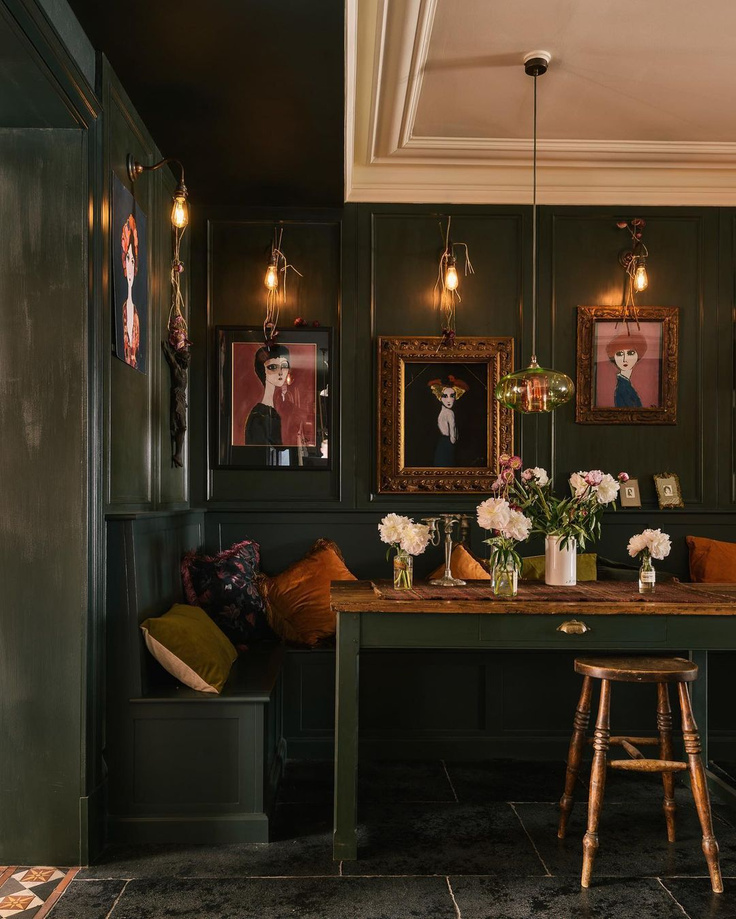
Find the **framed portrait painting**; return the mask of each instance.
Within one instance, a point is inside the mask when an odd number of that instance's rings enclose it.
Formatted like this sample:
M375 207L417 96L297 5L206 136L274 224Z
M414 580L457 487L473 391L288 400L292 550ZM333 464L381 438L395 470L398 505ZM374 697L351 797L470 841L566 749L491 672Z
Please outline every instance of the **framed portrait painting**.
M333 425L333 410L330 395L331 330L326 328L280 331L276 345L265 345L263 328L218 327L216 331L218 352L217 370L218 374L217 449L219 467L278 469L330 469Z
M114 350L117 357L140 372L146 374L148 317L147 226L146 216L130 192L113 172L112 177L112 221L110 230L111 246L111 281L113 290Z
M441 345L442 338L411 338L383 337L378 339L378 492L383 493L437 493L446 492L487 493L497 474L499 454L513 451L513 414L494 399L494 389L501 377L513 369L513 338L457 338L453 345Z
M580 306L578 310L577 329L577 387L576 422L592 424L675 424L677 419L678 338L678 307L638 307L636 320L620 321L620 307Z

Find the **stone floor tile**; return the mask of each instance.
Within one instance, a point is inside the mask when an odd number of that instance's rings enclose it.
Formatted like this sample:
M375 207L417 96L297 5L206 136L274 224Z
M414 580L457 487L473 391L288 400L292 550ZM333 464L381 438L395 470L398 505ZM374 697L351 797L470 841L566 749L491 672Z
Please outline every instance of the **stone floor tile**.
M546 873L512 807L502 803L485 805L437 804L391 806L383 810L369 809L368 814L359 813L358 842L358 860L343 863L343 874L348 875L405 875L496 874L540 875Z
M732 919L736 914L736 878L730 879L724 879L724 893L716 895L712 892L709 877L683 878L663 879L662 883L676 900L690 919Z
M254 879L190 880L176 879L142 880L129 882L110 919L161 919L165 916L180 919L282 919L292 916L302 919L456 919L456 912L444 878L334 878L324 879Z
M428 761L373 761L361 762L358 774L358 799L370 798L401 803L410 803L422 801L454 801L455 797L441 760ZM279 789L278 799L280 803L298 803L303 804L324 803L332 805L334 784L334 763L330 762L301 762L289 762Z
M631 919L638 916L647 919L686 919L678 905L656 879L635 879L605 878L598 880L585 892L574 879L558 878L517 878L513 880L489 878L450 877L450 884L462 919ZM691 919L702 919L697 913Z
M645 877L700 876L707 872L701 845L702 834L695 809L691 806L679 806L676 819L677 843L667 843L664 816L660 805L634 801L624 805L605 801L599 828L599 849L594 868L594 876ZM552 875L579 875L582 865L582 839L586 828L587 806L576 806L571 815L566 840L559 840L556 834L559 810L556 806L540 804L525 804L515 807L524 825ZM736 830L720 823L715 830L720 847L723 874L736 873Z
M545 762L502 760L497 760L446 764L450 780L460 802L465 803L488 803L494 801L540 801L549 802L559 800L564 787L566 765L563 761ZM584 795L586 786L580 783L580 790Z
M48 914L53 919L106 919L113 905L125 886L125 881L121 879L113 880L98 880L82 881L74 879Z

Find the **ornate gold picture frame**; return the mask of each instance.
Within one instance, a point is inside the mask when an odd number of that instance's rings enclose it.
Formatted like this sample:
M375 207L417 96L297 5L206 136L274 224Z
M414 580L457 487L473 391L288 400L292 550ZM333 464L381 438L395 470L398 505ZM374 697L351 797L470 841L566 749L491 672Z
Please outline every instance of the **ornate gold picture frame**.
M668 472L653 475L658 500L659 508L663 510L671 508L684 508L684 503L679 478L676 473Z
M440 337L422 338L380 337L378 341L377 489L379 493L488 493L497 474L499 454L513 452L513 413L495 400L494 389L501 377L513 370L513 337L456 338L452 345L443 345Z
M576 421L585 424L676 424L677 416L679 310L675 307L637 307L637 320L621 322L621 307L579 306L577 322L577 384Z

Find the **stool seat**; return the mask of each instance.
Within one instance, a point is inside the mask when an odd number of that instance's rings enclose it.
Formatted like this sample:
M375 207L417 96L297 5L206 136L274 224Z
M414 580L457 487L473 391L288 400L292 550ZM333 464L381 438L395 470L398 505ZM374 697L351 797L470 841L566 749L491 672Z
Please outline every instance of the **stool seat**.
M656 683L669 682L678 683L696 681L699 667L691 661L680 658L634 657L611 657L575 659L574 669L577 673L599 679L617 682L645 682Z

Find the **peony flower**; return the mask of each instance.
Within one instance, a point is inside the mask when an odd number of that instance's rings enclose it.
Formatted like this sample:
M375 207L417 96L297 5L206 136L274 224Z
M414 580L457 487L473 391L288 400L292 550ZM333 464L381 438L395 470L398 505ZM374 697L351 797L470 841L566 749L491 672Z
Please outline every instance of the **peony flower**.
M549 483L549 478L548 474L544 468L540 467L535 467L531 470L538 485L540 486L544 486Z
M491 490L495 492L502 488L504 484L500 476L491 484Z
M584 474L584 478L586 483L591 486L598 486L602 481L604 477L604 473L600 470L593 470Z
M383 542L392 545L396 545L401 541L405 528L413 523L410 518L392 513L385 516L378 526L380 537Z
M625 482L629 481L630 476L625 472L620 472L617 477L619 481L620 482L625 483Z
M534 478L534 470L530 468L526 468L521 474L522 480L528 482Z
M627 549L630 556L635 557L642 551L647 548L647 544L646 539L643 534L639 534L632 537L629 541Z
M670 537L659 529L644 531L648 535L650 555L655 559L662 560L670 554L671 546L671 542Z
M429 527L422 524L411 524L405 528L400 541L400 549L414 556L423 553L429 542Z
M509 520L502 529L502 535L516 541L522 541L528 538L532 527L532 521L522 513L518 511L512 510L509 513Z
M574 493L575 497L580 497L585 493L588 488L585 478L586 473L580 472L572 474L569 480L569 483Z
M511 512L508 502L504 499L500 498L489 498L477 506L477 521L479 526L484 529L491 530L502 530L509 521Z
M634 536L630 539L628 546L628 551L630 556L634 557L643 551L647 551L655 559L661 560L669 555L671 548L671 542L670 537L659 529L645 529L642 533Z
M596 497L600 504L608 504L615 500L620 488L619 482L615 481L611 475L605 474L602 479L595 489Z

